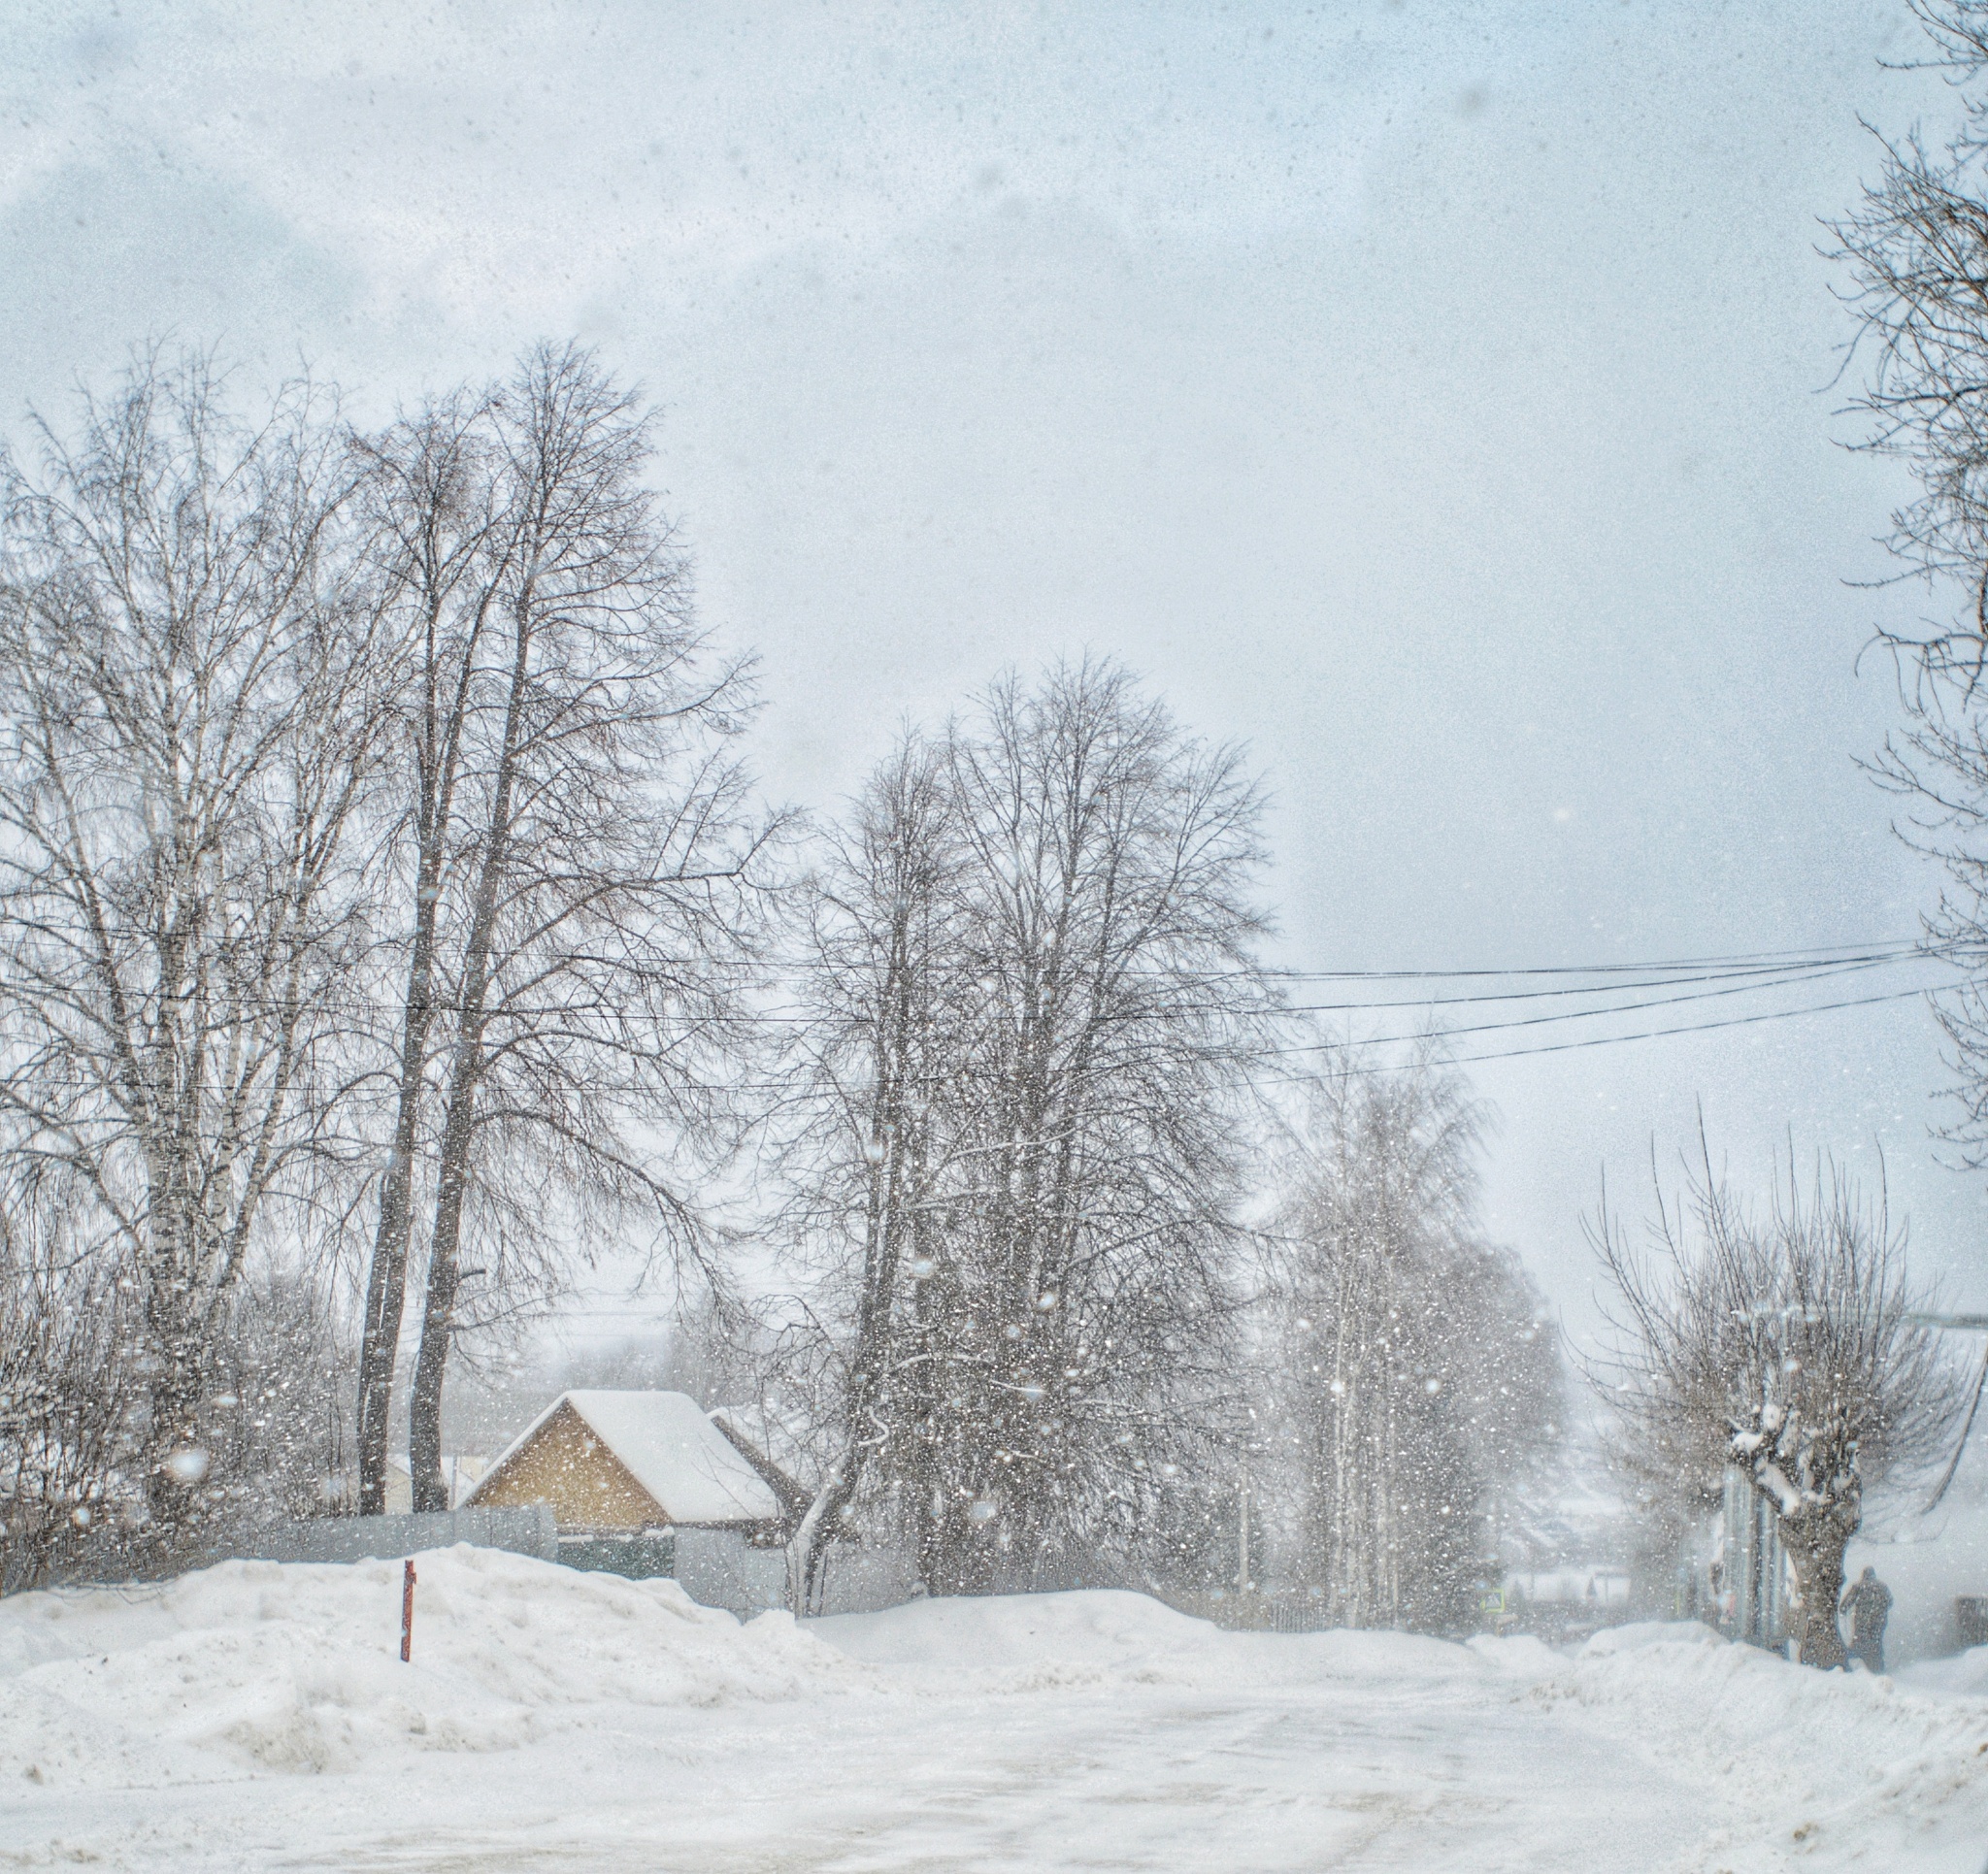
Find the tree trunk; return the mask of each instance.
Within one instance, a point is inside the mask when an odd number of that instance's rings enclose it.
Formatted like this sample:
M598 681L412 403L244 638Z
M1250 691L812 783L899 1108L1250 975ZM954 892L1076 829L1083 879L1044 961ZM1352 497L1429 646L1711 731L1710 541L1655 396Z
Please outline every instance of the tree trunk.
M514 645L500 755L465 953L457 1034L438 1169L438 1185L421 1335L410 1406L410 1465L414 1513L433 1513L450 1508L441 1462L442 1397L460 1284L460 1240L475 1129L474 1112L485 1067L483 1044L499 903L512 858L514 801L521 756L521 723L530 681L536 592L529 578L513 606Z
M463 705L459 687L447 740L448 769L438 791L432 780L424 780L420 813L421 848L416 879L414 932L406 997L396 1118L389 1160L383 1175L360 1351L358 1393L359 1514L383 1515L390 1397L404 1314L407 1266L413 1226L414 1161L430 1034L435 1015L434 983L444 838L453 791L453 768Z
M410 1466L414 1513L446 1512L450 1506L442 1463L441 1430L442 1397L460 1285L460 1241L474 1125L473 1112L482 1069L480 1005L483 982L479 972L473 1004L479 1013L466 1016L459 1041L440 1156L438 1194L419 1347L410 1400Z
M822 1569L829 1538L853 1494L855 1467L846 1452L835 1462L786 1547L788 1610L797 1620L820 1611L823 1586Z
M992 1593L997 1552L997 1520L976 1522L972 1516L972 1502L948 1496L938 1518L925 1573L929 1593L934 1595L977 1595Z
M357 1377L357 1411L358 1514L383 1515L385 1507L385 1475L392 1379L405 1305L408 1206L405 1192L383 1191L367 1292ZM389 1167L387 1182L394 1180L395 1170Z
M1793 1624L1801 1662L1825 1669L1845 1667L1847 1659L1839 1625L1839 1610L1843 1581L1843 1559L1848 1533L1831 1526L1798 1535L1795 1527L1784 1522L1781 1527L1782 1539L1795 1575L1799 1604Z
M413 1167L421 1086L433 1008L432 995L437 853L424 857L417 899L416 937L406 1005L401 1078L391 1154L381 1183L381 1203L367 1295L358 1375L358 1417L359 1514L383 1515L390 1397L405 1306L406 1269L411 1238Z
M177 1323L162 1333L153 1332L153 1354L165 1370L151 1385L151 1415L146 1449L145 1493L153 1534L169 1543L197 1519L206 1472L197 1439L199 1411L206 1386L191 1344L192 1334L183 1324Z

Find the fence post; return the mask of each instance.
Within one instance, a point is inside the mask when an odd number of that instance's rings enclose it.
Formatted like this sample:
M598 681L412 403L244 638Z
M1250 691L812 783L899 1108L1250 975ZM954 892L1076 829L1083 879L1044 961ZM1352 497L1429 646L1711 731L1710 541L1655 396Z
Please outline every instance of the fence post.
M413 1559L404 1561L403 1597L400 1657L403 1663L411 1660L412 1623L416 1575Z

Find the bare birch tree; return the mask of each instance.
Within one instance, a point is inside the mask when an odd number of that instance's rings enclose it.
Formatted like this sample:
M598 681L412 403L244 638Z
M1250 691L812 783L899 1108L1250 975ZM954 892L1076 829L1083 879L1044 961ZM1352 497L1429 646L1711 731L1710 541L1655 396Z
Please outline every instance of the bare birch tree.
M16 1161L62 1170L87 1196L138 1297L148 1398L143 1445L150 1510L168 1531L194 1512L206 1484L201 1416L228 1303L260 1233L284 1209L292 1230L336 1139L348 998L365 935L350 835L375 755L380 695L389 678L367 584L345 525L351 484L346 454L310 386L287 387L252 426L238 419L203 359L172 364L143 358L112 399L86 402L74 446L46 430L40 473L6 466L5 562L0 574L0 899L12 938L0 966L0 1115Z
M1773 1509L1795 1577L1801 1659L1825 1668L1845 1662L1838 1624L1844 1546L1861 1526L1867 1491L1933 1463L1943 1452L1959 1416L1963 1393L1933 1333L1911 1318L1926 1302L1907 1278L1905 1233L1832 1167L1821 1165L1807 1193L1790 1178L1763 1213L1747 1208L1713 1170L1708 1149L1674 1203L1659 1195L1647 1253L1640 1253L1606 1208L1590 1233L1615 1300L1616 1348L1589 1370L1620 1417L1620 1455L1632 1472L1688 1501L1713 1497L1726 1465L1738 1465Z
M1291 1167L1288 1204L1271 1233L1270 1412L1298 1489L1306 1558L1336 1620L1346 1625L1449 1630L1469 1621L1493 1501L1551 1444L1562 1410L1557 1338L1540 1298L1513 1258L1485 1241L1475 1217L1483 1110L1455 1075L1429 1059L1384 1073L1347 1056L1318 1077Z

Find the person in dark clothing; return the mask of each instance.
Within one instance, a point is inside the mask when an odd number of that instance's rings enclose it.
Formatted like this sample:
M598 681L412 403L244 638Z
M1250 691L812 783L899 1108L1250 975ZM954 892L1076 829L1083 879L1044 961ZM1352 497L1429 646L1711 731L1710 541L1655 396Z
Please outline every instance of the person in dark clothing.
M1873 1568L1867 1566L1859 1579L1845 1593L1839 1605L1839 1613L1850 1613L1852 1624L1851 1657L1861 1659L1872 1672L1883 1673L1883 1636L1893 1599L1890 1590L1875 1576Z

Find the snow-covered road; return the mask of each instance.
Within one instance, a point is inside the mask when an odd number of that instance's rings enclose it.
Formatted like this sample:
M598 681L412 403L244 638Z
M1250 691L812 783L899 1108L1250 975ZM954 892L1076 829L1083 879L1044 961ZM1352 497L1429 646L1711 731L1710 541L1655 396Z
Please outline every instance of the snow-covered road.
M1806 1672L1683 1629L1629 1630L1569 1661L1527 1640L1462 1647L1394 1635L1227 1635L1126 1594L930 1604L797 1630L779 1616L744 1627L690 1607L670 1584L625 1584L466 1549L424 1559L414 1665L392 1657L399 1570L231 1564L158 1592L23 1597L0 1605L0 1866L474 1870L1348 1869L1692 1870L1870 1867L1891 1874L1980 1874L1988 1858L1988 1661L1946 1667L1939 1692Z

